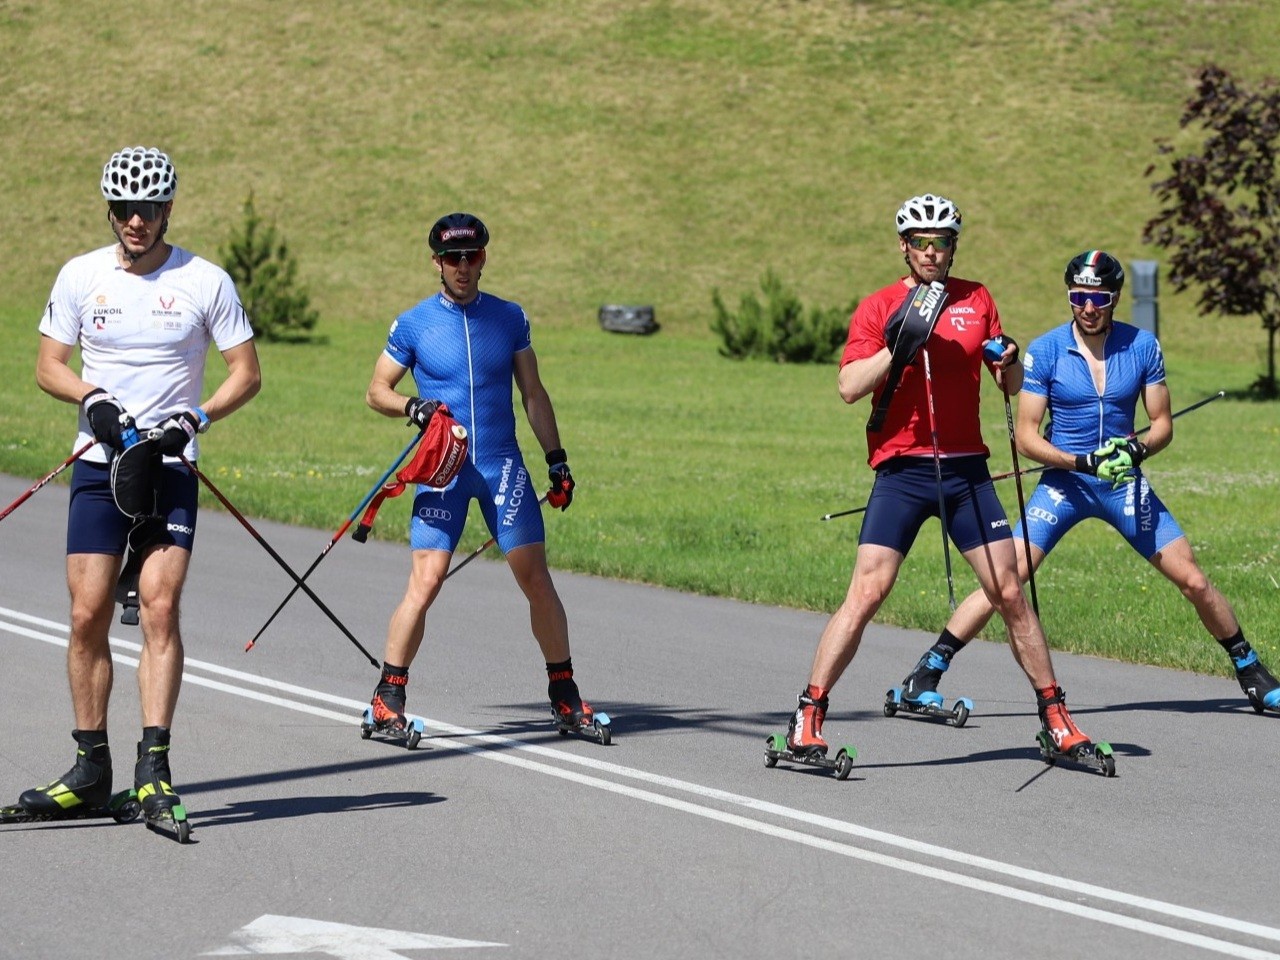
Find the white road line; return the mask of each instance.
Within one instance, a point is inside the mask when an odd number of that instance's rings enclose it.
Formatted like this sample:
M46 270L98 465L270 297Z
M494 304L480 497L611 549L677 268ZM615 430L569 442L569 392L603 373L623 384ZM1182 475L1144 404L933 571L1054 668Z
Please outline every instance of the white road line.
M832 853L1129 930L1231 956L1256 960L1280 960L1277 954L869 850L721 810L552 765L518 754L530 754L573 764L848 835L1064 891L1259 938L1280 941L1280 929L1147 898L1012 865L744 796L595 759L424 718L425 725L439 733L470 738L477 744L432 738L423 741L437 748L466 753ZM188 657L183 681L218 691L349 724L358 724L364 702L265 678ZM0 630L66 648L66 625L0 606L0 616L59 631L58 636L0 621ZM230 684L189 672L192 668L288 694L343 707L342 712ZM111 645L137 653L141 645L112 637ZM136 667L137 658L113 652L114 661Z

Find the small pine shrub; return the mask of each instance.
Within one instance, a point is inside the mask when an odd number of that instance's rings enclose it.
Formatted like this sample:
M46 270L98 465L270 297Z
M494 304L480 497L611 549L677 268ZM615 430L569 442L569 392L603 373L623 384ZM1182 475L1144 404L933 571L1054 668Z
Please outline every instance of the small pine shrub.
M856 303L847 308L805 308L796 295L785 287L779 277L770 270L763 277L760 284L764 299L763 305L754 293L745 294L740 298L738 311L734 314L727 309L718 289L712 291L712 299L715 315L709 326L722 339L719 351L723 356L735 359L763 358L782 363L789 362L834 363L838 358L838 352L846 341L850 316Z
M318 312L311 308L308 293L297 283L297 260L291 255L284 240L279 238L274 223L265 223L255 209L252 191L244 203L244 219L240 229L220 251L224 267L234 281L256 336L269 341L306 342L318 321Z

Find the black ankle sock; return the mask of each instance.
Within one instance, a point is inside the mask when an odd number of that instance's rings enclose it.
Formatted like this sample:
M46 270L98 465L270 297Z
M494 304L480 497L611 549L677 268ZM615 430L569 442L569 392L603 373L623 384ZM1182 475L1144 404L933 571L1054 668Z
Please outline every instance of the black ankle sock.
M391 678L407 678L407 667L397 666L384 662L382 669L382 679L387 680Z
M1252 648L1245 639L1241 627L1231 637L1216 640L1230 656L1236 658L1242 658L1248 654ZM1242 645L1238 651L1235 649L1238 645Z
M966 646L969 641L959 639L948 630L944 628L937 641L931 648L931 652L935 653L942 657L947 663L951 662L952 657Z
M571 657L562 662L552 663L546 663L546 668L549 680L553 681L573 679L573 671L572 661Z

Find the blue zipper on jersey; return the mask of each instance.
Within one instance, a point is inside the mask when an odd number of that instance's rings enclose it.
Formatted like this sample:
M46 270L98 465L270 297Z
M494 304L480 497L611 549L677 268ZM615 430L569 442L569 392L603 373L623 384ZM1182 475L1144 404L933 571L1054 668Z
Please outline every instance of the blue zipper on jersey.
M458 305L463 318L468 360L468 385L471 416L471 434L469 442L469 451L473 464L477 463L478 434L474 387L474 370L469 325L469 319L465 306Z

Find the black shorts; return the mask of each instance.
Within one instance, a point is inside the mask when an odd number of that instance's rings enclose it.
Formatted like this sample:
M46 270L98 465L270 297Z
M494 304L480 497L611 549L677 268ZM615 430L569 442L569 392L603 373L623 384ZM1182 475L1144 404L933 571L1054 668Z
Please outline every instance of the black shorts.
M891 548L904 555L908 553L924 521L939 514L938 485L932 458L898 457L885 462L878 469L859 536L859 544L872 544ZM943 497L950 539L962 553L984 544L1010 538L1011 532L1007 516L995 492L984 456L966 456L940 459Z
M119 511L111 494L109 465L82 460L73 465L67 533L67 554L123 555L129 532L137 522ZM158 538L151 542L161 545L175 545L191 552L194 543L198 498L198 479L181 463L166 464L162 467L158 498L158 511L164 522Z

